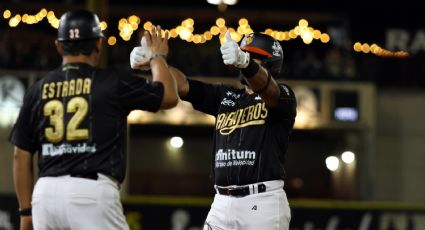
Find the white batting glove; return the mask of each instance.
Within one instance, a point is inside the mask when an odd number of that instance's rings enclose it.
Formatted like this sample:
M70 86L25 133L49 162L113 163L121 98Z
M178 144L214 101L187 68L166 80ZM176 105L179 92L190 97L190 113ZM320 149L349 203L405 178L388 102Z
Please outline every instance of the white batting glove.
M225 36L226 38L226 42L220 47L220 51L221 51L224 64L228 65L232 65L238 68L245 68L249 65L250 56L248 52L245 52L240 49L237 43L233 40L232 39L229 31L227 31Z
M135 47L133 49L130 55L130 60L131 68L134 69L149 70L150 68L150 63L149 61L152 55L152 54L148 47L147 46L145 37L143 37L141 41L141 46Z

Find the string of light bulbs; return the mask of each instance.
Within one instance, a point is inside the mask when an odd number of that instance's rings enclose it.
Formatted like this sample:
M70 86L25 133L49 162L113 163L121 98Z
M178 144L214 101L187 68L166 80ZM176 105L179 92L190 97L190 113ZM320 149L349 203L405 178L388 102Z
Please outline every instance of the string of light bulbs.
M215 24L210 27L210 29L201 33L194 33L194 27L195 21L191 18L187 18L174 28L168 29L169 33L169 38L179 38L185 41L197 44L202 44L210 40L215 36L219 36L221 42L225 41L224 35L227 30L229 30L233 39L238 42L242 39L244 35L254 32L246 18L239 19L237 29L227 26L224 18L220 18L216 19ZM306 44L310 44L315 39L325 43L329 42L330 38L327 34L308 26L307 20L301 19L296 27L287 31L274 30L269 28L262 32L271 36L280 41L286 41L300 37ZM28 14L15 14L14 16L10 10L5 10L3 13L3 18L9 20L9 27L17 27L21 22L27 24L36 24L47 18L48 22L53 28L57 29L59 25L59 19L53 11L44 8L34 15ZM129 41L134 32L138 29L141 22L140 16L132 15L126 18L121 18L118 23L119 36L125 41ZM116 36L110 36L108 39L108 45L115 45L117 41ZM150 21L143 22L143 28L146 30L150 30L153 25ZM101 27L102 31L106 30L108 27L107 21L101 21ZM162 33L164 34L166 30L162 29Z
M221 44L225 42L225 33L229 29L232 39L238 42L242 39L244 35L254 32L246 18L240 18L238 21L238 27L234 28L226 25L226 20L223 18L217 18L214 25L202 33L194 33L194 28L195 22L193 18L188 18L181 21L180 25L170 29L161 29L161 33L165 36L165 31L169 32L169 39L174 39L179 38L182 40L196 44L202 44L213 39L214 36L218 36ZM331 39L329 35L311 27L306 19L300 19L294 28L285 31L268 28L261 32L269 35L279 41L288 41L292 39L300 38L306 44L311 44L315 39L323 43L328 43ZM17 27L21 22L25 24L36 24L47 18L48 23L56 30L59 26L59 18L55 15L54 11L43 8L35 14L15 14L13 15L11 11L7 9L3 11L3 18L9 21L9 27ZM408 52L402 51L395 52L384 49L375 44L369 45L365 43L356 42L353 46L355 52L372 53L378 56L387 57L398 57L400 58L409 56ZM134 33L139 27L142 22L140 18L136 15L132 15L125 18L121 18L118 23L118 27L119 35L123 41L129 41ZM112 35L107 38L108 45L115 46L118 40L116 36ZM150 21L145 21L143 24L143 30L150 30L154 24ZM109 27L107 21L101 21L100 25L103 32Z

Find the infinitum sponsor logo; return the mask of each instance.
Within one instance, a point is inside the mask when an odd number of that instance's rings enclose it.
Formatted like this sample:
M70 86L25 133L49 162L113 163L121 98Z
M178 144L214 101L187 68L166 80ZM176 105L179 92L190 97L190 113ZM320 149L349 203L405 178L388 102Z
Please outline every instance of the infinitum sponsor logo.
M254 165L256 157L256 152L254 151L246 151L242 150L226 149L228 150L219 149L216 154L215 161L215 167L218 168L222 167L239 166L247 165L250 166Z
M55 156L65 154L75 154L88 153L92 153L96 152L96 145L90 146L86 143L82 144L79 144L75 146L74 146L70 144L63 144L56 146L52 144L43 144L42 147L42 155L45 156Z

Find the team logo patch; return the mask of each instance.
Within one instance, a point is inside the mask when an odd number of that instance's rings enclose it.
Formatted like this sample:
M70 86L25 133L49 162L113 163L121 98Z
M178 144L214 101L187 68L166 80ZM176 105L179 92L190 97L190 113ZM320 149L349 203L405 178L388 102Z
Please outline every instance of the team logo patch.
M280 42L275 41L272 47L273 51L273 56L278 56L280 57L281 56L280 49L281 51L281 47L279 43Z
M254 36L253 34L250 34L248 35L244 38L242 42L241 47L248 45L251 43L252 43Z
M235 106L235 102L229 99L225 98L224 98L221 103L223 105L227 106L231 106L231 107Z
M253 39L253 35L252 34L248 36L247 35L246 44L246 45L250 45L248 44L252 43Z
M226 94L227 96L232 97L236 99L240 98L241 95L240 94L236 94L230 91L227 91Z

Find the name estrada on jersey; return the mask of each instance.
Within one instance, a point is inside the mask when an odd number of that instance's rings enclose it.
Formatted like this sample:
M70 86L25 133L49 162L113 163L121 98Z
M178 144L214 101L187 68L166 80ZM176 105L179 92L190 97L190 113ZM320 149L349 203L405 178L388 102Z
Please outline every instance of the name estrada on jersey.
M76 78L78 79L74 79L56 82L44 83L42 87L42 99L49 99L62 97L73 96L86 95L90 94L91 83L91 79L89 78Z
M163 84L154 82L152 83L142 78L125 73L118 73L95 68L87 64L81 63L66 64L58 69L49 73L43 78L30 87L26 95L17 121L11 133L9 140L18 147L32 153L39 152L39 160L40 176L58 176L70 174L101 173L113 177L121 182L124 178L126 165L126 142L127 114L134 109L139 109L154 112L159 109L163 95Z
M247 94L245 90L216 84L208 84L189 79L189 94L181 99L191 102L195 109L216 117L214 140L212 172L216 185L224 186L233 185L242 185L265 181L283 179L284 173L285 154L287 149L289 136L292 130L296 114L296 102L294 94L287 85L279 85L281 94L277 108L269 108L258 94Z

